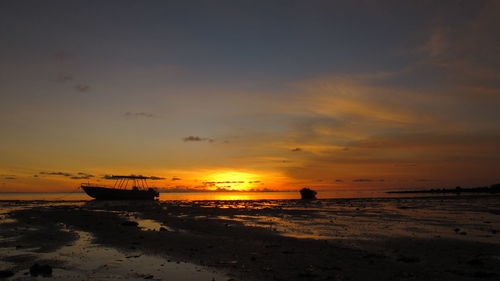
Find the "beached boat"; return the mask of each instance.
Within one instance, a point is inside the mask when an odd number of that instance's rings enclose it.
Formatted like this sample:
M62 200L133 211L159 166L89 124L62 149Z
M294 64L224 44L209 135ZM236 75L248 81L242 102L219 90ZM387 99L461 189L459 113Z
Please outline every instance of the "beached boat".
M114 186L112 187L101 186L96 184L85 183L81 184L81 187L89 196L98 200L153 200L159 196L159 192L155 189L148 186L146 181L149 177L130 175L132 176L112 176L107 178L116 180ZM132 184L131 189L126 188L131 182Z
M311 189L307 188L304 188L299 191L301 195L301 199L305 200L309 200L316 199L317 192Z

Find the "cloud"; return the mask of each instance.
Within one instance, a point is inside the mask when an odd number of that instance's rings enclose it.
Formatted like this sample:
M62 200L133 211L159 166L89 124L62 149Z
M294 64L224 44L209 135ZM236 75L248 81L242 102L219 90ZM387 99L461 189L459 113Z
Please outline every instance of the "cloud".
M89 85L81 84L77 84L79 85L75 85L74 89L79 92L85 93L86 92L90 91L90 87Z
M191 136L183 138L183 141L187 142L190 141L204 141L205 139L206 138L201 138L197 136Z
M353 179L352 182L360 182L358 183L365 182L383 182L386 180L382 179L375 180L373 179L361 178L359 179Z
M374 181L370 179L366 179L362 178L360 179L353 179L352 182L372 182Z
M132 174L127 176L134 177L147 177L147 179L152 180L165 180L165 178L164 177L152 176L134 175ZM105 175L101 178L104 179L110 180L114 180L116 179L115 177L117 176L109 175Z
M429 32L427 41L417 49L423 54L423 63L432 65L445 72L448 77L453 79L455 83L498 87L496 83L500 74L500 55L497 50L500 45L500 39L497 28L500 24L500 19L497 15L500 11L500 2L493 0L487 1L477 1L477 5L469 9L465 19L463 13L457 13L458 9L451 9L443 13L435 15L435 23Z
M158 116L152 113L144 112L127 112L123 114L128 117L136 117L141 118L139 117L150 118L157 118Z
M74 179L89 179L94 177L94 175L89 174L80 172L76 175L78 176L72 176L69 178Z
M171 181L178 181L183 180L181 178L177 177L172 177Z
M12 180L17 179L15 175L9 174L0 174L0 178L1 177L4 179L8 180Z
M165 180L165 178L163 177L154 176L150 176L149 178L148 176L148 179L153 180Z
M280 107L282 114L289 116L289 129L284 136L277 136L282 144L280 148L288 149L299 142L300 147L310 153L297 153L293 166L288 165L282 168L287 176L299 182L323 177L333 170L340 171L337 175L344 177L355 177L355 171L381 171L387 177L411 180L426 177L452 178L453 173L463 179L479 173L485 177L495 179L494 169L500 167L500 116L497 111L500 104L500 88L489 83L473 84L482 80L462 71L464 79L459 79L458 71L470 69L467 64L482 65L472 56L465 64L460 64L460 56L436 58L447 54L439 52L437 34L432 61L427 53L423 62L417 62L398 71L381 73L325 75L293 84L294 94L289 97L290 102ZM443 67L441 58L448 63L457 63L456 68L448 69ZM446 175L439 175L437 165L447 166ZM493 77L494 71L486 73L480 77ZM448 37L448 29L443 29L441 36ZM375 173L368 175L372 178L377 177ZM492 68L500 71L500 65ZM445 43L440 48L449 48Z
M63 172L45 172L43 171L38 174L45 175L52 175L68 177L72 177L73 175L71 173Z
M218 184L223 184L240 183L245 183L245 181L206 181L208 182L203 182L203 184L211 185Z
M90 179L90 177L80 176L73 176L69 178L74 179L76 180L77 179Z
M202 182L203 186L208 187L228 188L232 188L232 185L230 184L242 184L246 182L244 181L205 181L207 182Z
M338 179L336 179L335 182L340 182L338 183L344 182L344 180Z
M292 152L297 152L302 151L302 149L298 147L296 148L291 149Z
M184 137L183 140L185 142L202 142L206 141L210 143L214 142L215 140L211 138L207 138L196 136L187 136L189 137Z
M95 177L94 175L86 173L80 172L79 171L76 175L71 173L65 172L47 172L43 171L38 174L42 175L59 176L66 177L72 179L89 179ZM34 175L34 177L38 177L38 175Z
M441 152L448 150L463 150L488 148L493 149L500 149L500 134L493 132L475 132L475 134L467 132L448 132L442 131L410 132L401 131L396 133L374 135L359 141L350 143L355 147L359 148L392 149L432 149L440 148ZM415 163L411 162L406 164L398 164L401 165L414 165Z
M343 75L320 77L299 83L297 88L303 92L297 101L305 112L309 112L308 117L300 120L303 126L318 126L312 128L315 132L344 134L346 128L351 128L355 125L369 125L401 126L409 124L419 124L432 121L430 117L422 116L419 107L424 102L431 102L426 95L411 89L402 89L382 84L392 80L397 80L401 73L386 73L382 75L375 73L371 75ZM339 129L335 131L330 128Z
M415 181L420 182L431 182L436 181L432 179L428 179L422 178L423 179L418 179Z
M73 74L68 72L59 72L57 76L56 81L61 83L65 83L70 81L74 81L75 79ZM91 88L89 85L80 83L75 85L74 85L73 89L76 91L83 93L89 92Z
M59 82L63 82L72 81L73 79L73 74L66 72L60 72L57 77L57 81Z

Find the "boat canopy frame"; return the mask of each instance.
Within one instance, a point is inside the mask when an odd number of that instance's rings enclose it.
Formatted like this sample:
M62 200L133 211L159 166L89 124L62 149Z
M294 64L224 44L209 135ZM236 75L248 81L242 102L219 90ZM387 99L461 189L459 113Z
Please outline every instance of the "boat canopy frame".
M114 184L113 188L122 189L126 189L129 183L129 182L133 182L133 184L132 188L143 189L148 189L149 187L146 181L146 179L150 179L150 177L140 176L131 175L129 176L115 176L107 177L107 179L112 179L116 180Z

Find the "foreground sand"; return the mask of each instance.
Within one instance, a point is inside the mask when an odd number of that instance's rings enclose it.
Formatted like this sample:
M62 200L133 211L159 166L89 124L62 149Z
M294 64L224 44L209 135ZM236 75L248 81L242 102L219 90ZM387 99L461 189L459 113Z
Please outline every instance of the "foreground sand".
M0 225L1 270L9 270L15 273L11 280L34 280L27 271L35 263L51 265L54 269L51 279L69 280L142 280L335 280L500 280L500 241L496 232L500 223L500 197L486 196L443 200L434 198L426 199L356 200L320 201L305 203L297 201L225 202L27 202L2 202L3 209L9 211Z

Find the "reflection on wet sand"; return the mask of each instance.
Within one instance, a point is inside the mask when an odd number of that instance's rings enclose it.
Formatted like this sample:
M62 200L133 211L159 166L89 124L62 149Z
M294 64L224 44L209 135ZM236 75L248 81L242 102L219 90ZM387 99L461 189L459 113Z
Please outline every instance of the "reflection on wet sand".
M185 281L228 280L225 275L203 267L170 258L144 254L134 247L127 250L119 250L94 243L94 238L91 233L72 229L63 223L57 223L60 232L71 234L75 241L61 244L59 249L52 251L43 250L44 241L30 241L30 245L20 244L21 240L4 229L12 225L15 230L23 233L30 232L42 235L39 228L27 226L23 224L19 225L15 219L5 218L0 221L3 230L0 237L1 251L0 260L0 269L9 268L15 273L12 280L24 280L30 275L35 276L29 269L34 264L48 264L52 273L46 276L54 280L145 280L143 279ZM166 226L152 220L138 218L132 213L108 210L112 213L118 213L133 221L138 221L141 228L145 231L158 231ZM7 217L9 212L24 210L33 207L48 207L52 204L28 204L23 207L13 205L9 208L8 204L3 206L3 212ZM97 206L93 203L87 204L80 203L67 205L77 209L87 206ZM98 220L98 213L105 210L96 210L96 220ZM48 238L52 241L58 237Z
M249 211L250 215L243 215L235 214L231 216L224 215L217 218L243 222L245 225L268 228L287 236L302 238L327 239L373 239L386 236L417 237L443 237L495 243L500 243L494 234L499 227L498 216L494 211L498 206L495 198L462 200L441 198L414 200L413 199L331 200L323 200L308 204L298 201L283 201L278 204L273 204L269 202L258 202L256 208L260 209L266 208L265 215ZM221 202L216 204L207 202L206 205L227 208L247 208L246 202L233 203L229 202L225 204ZM455 231L459 225L459 231Z
M40 203L27 202L16 205L3 205L13 211L2 214L8 220L0 223L0 247L9 250L1 253L2 267L12 269L19 277L36 261L45 261L54 267L54 276L76 276L94 280L116 276L131 280L167 276L168 269L168 280L184 280L171 275L176 269L169 266L168 259L185 265L185 271L213 274L208 268L221 270L240 280L373 280L373 276L386 280L469 280L478 276L498 277L500 242L496 232L500 227L498 196L456 197L349 199L324 199L307 202L300 200L235 200L131 202L117 201L108 202ZM86 259L91 259L86 268L77 263ZM22 232L12 231L13 226ZM58 237L59 241L53 241L52 237ZM145 269L141 264L150 264Z

